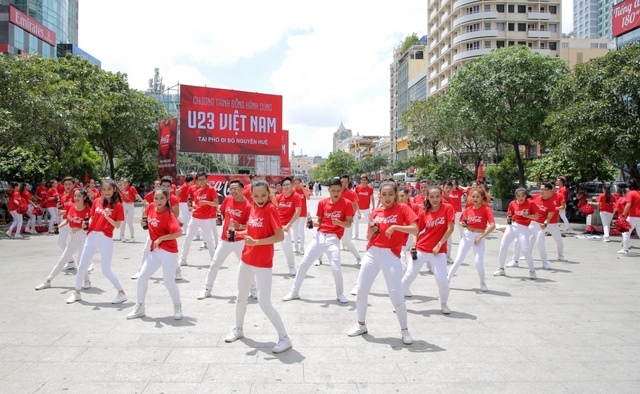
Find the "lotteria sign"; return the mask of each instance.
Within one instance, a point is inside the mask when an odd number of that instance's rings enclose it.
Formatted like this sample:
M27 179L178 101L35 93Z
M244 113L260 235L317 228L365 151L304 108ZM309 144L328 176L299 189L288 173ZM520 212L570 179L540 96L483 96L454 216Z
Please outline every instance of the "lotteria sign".
M56 34L31 18L18 10L14 6L9 6L9 19L11 23L23 29L42 40L53 46L56 46Z
M282 143L282 96L186 85L180 85L180 151L187 152L237 154L280 155Z
M612 9L612 28L613 36L617 37L627 32L640 27L640 0L626 0L615 5Z

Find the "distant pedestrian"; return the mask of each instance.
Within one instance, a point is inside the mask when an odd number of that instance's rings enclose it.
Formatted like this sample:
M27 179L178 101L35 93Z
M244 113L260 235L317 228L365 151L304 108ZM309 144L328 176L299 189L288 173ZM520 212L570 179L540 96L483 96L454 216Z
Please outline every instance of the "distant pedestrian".
M628 183L628 191L625 196L626 202L624 209L621 215L621 217L626 219L630 226L630 231L622 233L623 243L623 248L617 252L628 256L630 247L631 235L635 229L640 236L640 193L638 185L634 179L630 179Z

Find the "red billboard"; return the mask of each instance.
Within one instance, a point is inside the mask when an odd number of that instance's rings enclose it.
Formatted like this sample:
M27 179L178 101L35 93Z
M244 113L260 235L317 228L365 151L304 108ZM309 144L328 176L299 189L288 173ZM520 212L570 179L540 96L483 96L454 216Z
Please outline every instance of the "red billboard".
M10 22L51 45L56 47L56 34L25 14L19 11L14 7L10 5L9 8L9 18Z
M164 176L171 176L175 181L177 173L177 149L176 145L177 137L177 119L175 118L161 121L158 124L158 139L159 143L158 148L158 172L160 179Z
M612 28L613 36L617 37L627 32L640 27L640 0L626 0L615 5L612 9Z
M282 96L186 85L180 85L180 152L187 152L233 154L280 155L282 139Z

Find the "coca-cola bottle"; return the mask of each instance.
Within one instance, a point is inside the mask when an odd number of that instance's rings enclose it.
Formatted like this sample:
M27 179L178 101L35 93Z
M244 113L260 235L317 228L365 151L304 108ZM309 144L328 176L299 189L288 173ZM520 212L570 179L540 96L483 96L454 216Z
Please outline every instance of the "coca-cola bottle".
M87 231L89 226L89 216L90 215L86 214L84 219L82 229L85 231Z
M55 235L59 234L59 226L57 221L55 221L53 226L54 232Z
M417 260L417 249L415 247L411 247L410 251L412 260Z
M465 216L462 221L462 226L466 228L468 225L467 219Z
M234 228L230 226L228 229L228 241L231 242L235 242L235 230Z
M510 212L507 216L507 224L510 225L513 223L513 218L511 213Z
M144 230L148 230L148 220L147 216L143 216L141 219L142 223L142 227Z
M311 216L308 216L307 219L306 225L308 229L312 229L313 227L313 220Z
M190 195L189 194L187 200L188 208L191 209L193 208L193 202Z
M374 229L375 227L375 232L374 230L373 235L379 235L380 233L378 226L376 222L374 222L371 224L371 228Z
M217 211L216 218L216 226L221 226L222 224L222 216L220 211Z

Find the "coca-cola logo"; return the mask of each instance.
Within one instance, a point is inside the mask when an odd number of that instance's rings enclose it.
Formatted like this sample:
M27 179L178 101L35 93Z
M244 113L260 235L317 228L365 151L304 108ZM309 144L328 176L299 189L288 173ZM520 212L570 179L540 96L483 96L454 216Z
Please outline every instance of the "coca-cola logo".
M386 217L384 217L376 216L374 220L376 223L391 224L397 224L398 222L398 215L396 214L397 215L393 215Z
M67 219L68 222L76 224L80 224L83 222L83 218L72 216L68 216Z
M161 222L159 219L155 218L147 218L147 221L149 226L158 227Z
M336 211L332 212L324 212L324 217L326 218L339 220L341 218L342 212L340 211Z
M537 204L539 210L543 212L547 212L547 207L541 204Z
M260 228L264 227L264 218L250 218L247 223L247 226L255 227L259 227Z
M480 216L470 216L472 217L468 217L467 220L468 223L481 223L482 221L482 217Z
M242 216L242 211L238 209L227 208L225 211L225 213L227 213L233 216L240 217Z
M292 206L292 202L280 202L279 205L280 208L291 208Z
M369 196L370 194L369 192L365 191L361 191L357 194L364 196Z
M440 217L432 221L430 221L426 223L426 227L430 227L429 228L445 224L445 219L444 217Z
M212 181L210 176L209 178L209 183L216 191L220 200L225 198L229 193L229 181L223 178L221 179L213 179Z
M171 131L169 127L167 126L163 126L162 130L159 143L160 147L160 150L163 155L165 155L168 153L170 145L170 137Z
M529 213L528 209L522 209L524 210L515 211L515 214L521 216L529 215Z

